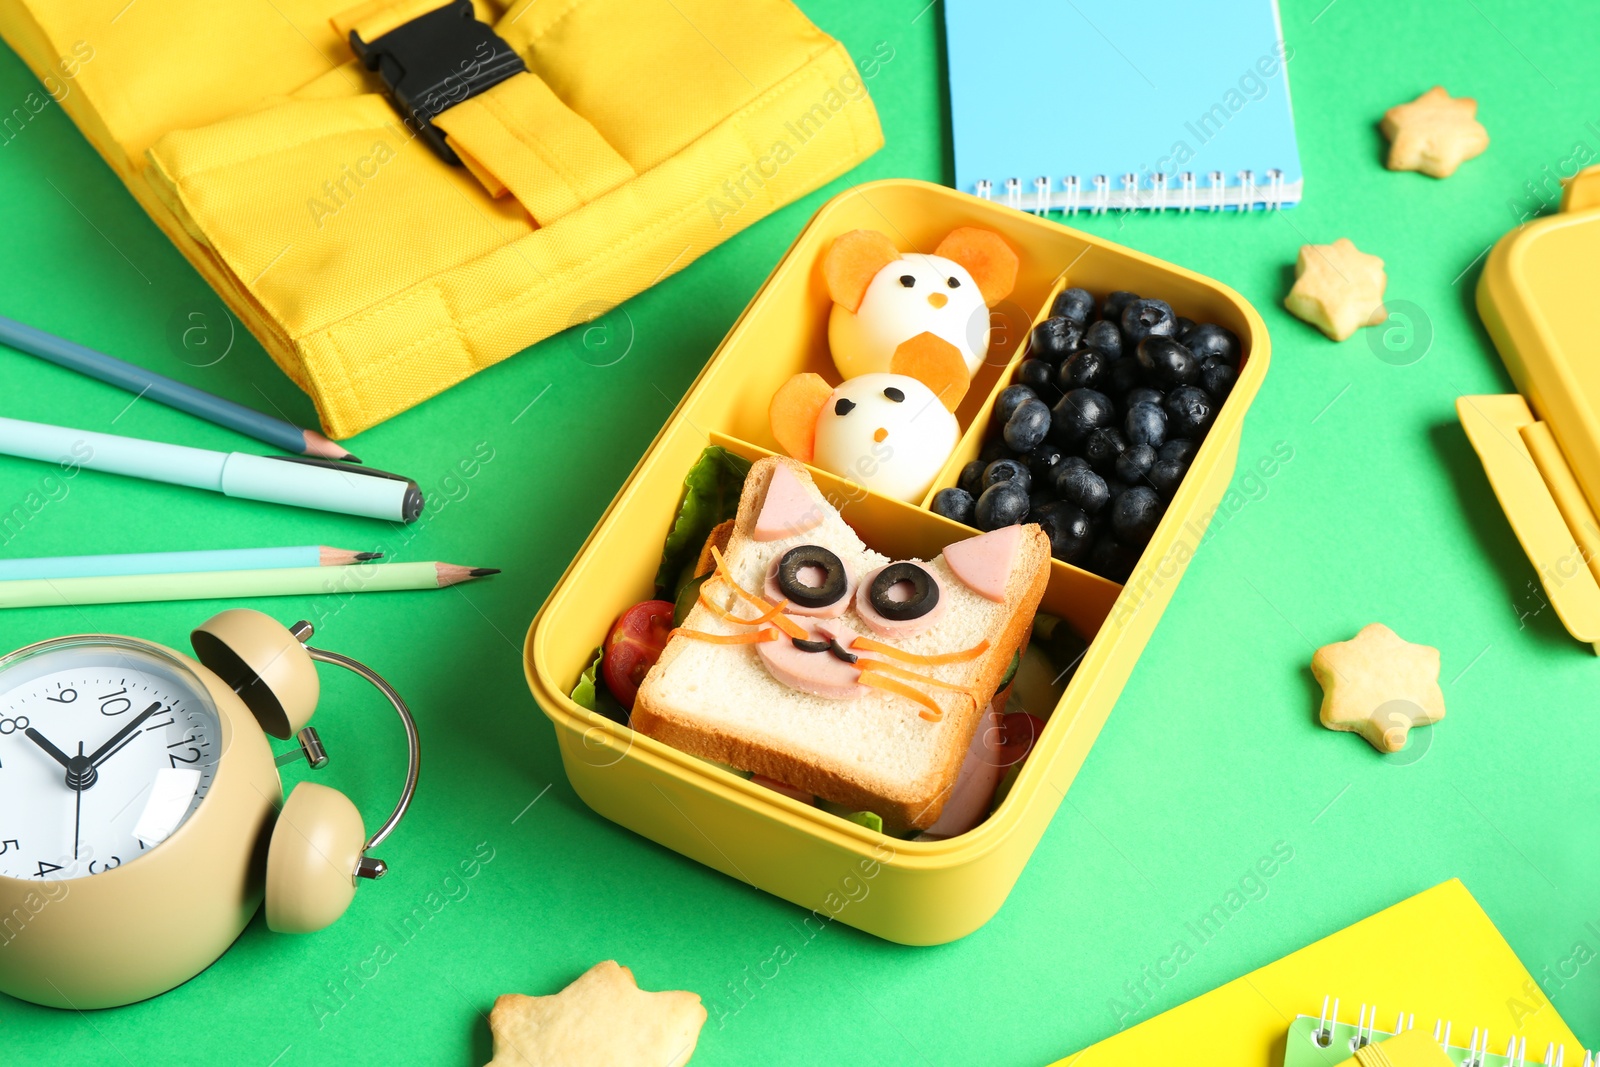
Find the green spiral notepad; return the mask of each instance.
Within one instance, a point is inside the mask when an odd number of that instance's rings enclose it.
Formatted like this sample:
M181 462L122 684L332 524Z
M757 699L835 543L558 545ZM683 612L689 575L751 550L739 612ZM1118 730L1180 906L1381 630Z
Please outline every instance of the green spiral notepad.
M1357 1024L1340 1021L1338 1000L1329 1005L1326 998L1319 1016L1298 1015L1289 1028L1283 1067L1333 1067L1349 1060L1360 1049L1415 1027L1415 1017L1401 1011L1392 1030L1377 1029L1378 1008L1362 1005ZM1464 1034L1442 1019L1433 1025L1432 1037L1452 1063L1466 1067L1524 1067L1529 1063L1562 1067L1568 1067L1568 1047L1552 1043L1535 1050L1535 1058L1530 1061L1526 1037L1508 1036L1503 1043L1496 1040L1487 1028L1473 1028L1466 1048L1455 1043ZM1571 1055L1571 1067L1594 1067L1594 1054L1579 1048ZM1504 1052L1490 1051L1498 1045Z

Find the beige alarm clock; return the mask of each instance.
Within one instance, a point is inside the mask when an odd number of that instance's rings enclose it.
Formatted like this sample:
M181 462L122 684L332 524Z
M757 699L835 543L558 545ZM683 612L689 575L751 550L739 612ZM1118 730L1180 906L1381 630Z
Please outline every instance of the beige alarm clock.
M166 991L197 975L227 950L265 899L267 924L276 932L311 932L328 926L349 908L359 878L381 878L386 865L366 853L388 836L405 812L415 789L421 756L414 722L404 702L381 677L355 660L305 645L313 629L303 621L291 629L258 612L236 608L214 616L190 634L195 659L146 640L110 635L78 635L39 642L0 658L0 991L38 1004L83 1009L125 1005ZM410 762L401 801L370 839L355 806L341 792L301 782L284 802L277 767L304 757L316 768L327 762L319 738L307 724L317 704L319 681L313 661L337 664L367 679L391 701L406 730ZM276 758L265 736L298 736L300 747Z

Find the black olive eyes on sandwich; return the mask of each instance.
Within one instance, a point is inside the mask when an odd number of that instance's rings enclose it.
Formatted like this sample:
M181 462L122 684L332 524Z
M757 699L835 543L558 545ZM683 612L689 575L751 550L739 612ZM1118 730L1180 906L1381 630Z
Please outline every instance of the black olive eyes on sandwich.
M783 596L792 603L804 608L816 609L829 607L845 599L850 593L849 575L843 563L835 553L823 547L814 545L802 545L789 550L780 558L776 573L776 582Z
M932 575L920 565L901 561L882 568L873 579L867 591L868 603L880 616L894 622L904 622L924 617L938 605L940 597L939 585Z

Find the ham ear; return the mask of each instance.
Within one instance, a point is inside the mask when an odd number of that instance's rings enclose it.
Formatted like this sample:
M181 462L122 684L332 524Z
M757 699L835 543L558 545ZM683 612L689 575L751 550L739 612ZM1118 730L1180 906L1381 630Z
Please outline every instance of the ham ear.
M1022 541L1023 528L1019 525L1012 525L954 543L944 548L943 559L954 575L976 594L995 602L1004 602L1011 572L1015 564Z

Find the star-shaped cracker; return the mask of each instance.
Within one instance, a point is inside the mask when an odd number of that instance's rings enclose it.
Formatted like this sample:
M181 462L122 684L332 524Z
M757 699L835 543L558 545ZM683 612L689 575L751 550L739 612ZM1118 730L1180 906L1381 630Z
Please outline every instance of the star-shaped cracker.
M1391 170L1419 171L1437 178L1450 177L1461 163L1482 153L1489 145L1488 132L1475 118L1477 102L1471 98L1453 98L1441 87L1436 86L1409 103L1397 105L1386 112L1379 128L1391 143L1387 166Z
M679 991L651 992L639 990L631 971L612 960L597 964L558 994L546 996L505 995L498 997L489 1019L494 1041L494 1058L487 1067L681 1067L689 1062L707 1013L696 993Z
M1383 259L1361 252L1348 238L1341 238L1328 245L1302 245L1296 263L1296 281L1285 301L1285 307L1298 317L1316 326L1335 341L1344 341L1360 327L1382 324L1388 316L1382 302L1386 281Z
M1353 639L1320 647L1312 658L1312 672L1325 693L1320 712L1322 724L1329 729L1359 733L1382 753L1400 752L1412 727L1431 725L1445 717L1444 699L1439 685L1440 653L1433 647L1406 642L1386 626L1376 623L1364 627Z

